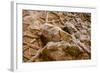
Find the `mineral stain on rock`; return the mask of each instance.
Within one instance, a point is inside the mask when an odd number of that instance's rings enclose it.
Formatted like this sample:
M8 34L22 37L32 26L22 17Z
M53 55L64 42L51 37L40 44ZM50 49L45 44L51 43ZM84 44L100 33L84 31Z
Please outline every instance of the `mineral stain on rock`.
M58 61L75 60L86 60L91 59L91 13L73 12L69 12L51 11L47 11L29 10L23 10L22 12L23 20L22 18L23 26L23 62L35 62L52 61Z

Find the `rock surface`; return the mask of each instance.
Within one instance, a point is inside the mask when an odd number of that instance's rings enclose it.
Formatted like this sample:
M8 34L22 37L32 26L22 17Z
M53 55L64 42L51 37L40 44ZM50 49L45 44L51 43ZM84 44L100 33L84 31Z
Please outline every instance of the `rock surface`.
M29 62L52 61L70 60L82 60L91 59L91 14L89 13L84 13L70 12L66 12L48 11L41 11L23 10L23 61L25 62Z

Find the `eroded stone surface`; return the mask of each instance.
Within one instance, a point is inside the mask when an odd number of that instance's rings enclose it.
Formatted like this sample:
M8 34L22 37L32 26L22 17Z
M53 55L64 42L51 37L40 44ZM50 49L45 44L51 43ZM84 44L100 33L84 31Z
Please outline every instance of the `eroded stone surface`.
M25 62L29 62L46 61L51 61L68 60L73 60L90 59L91 57L91 14L89 13L82 13L70 12L66 12L48 11L41 11L23 10L23 61Z

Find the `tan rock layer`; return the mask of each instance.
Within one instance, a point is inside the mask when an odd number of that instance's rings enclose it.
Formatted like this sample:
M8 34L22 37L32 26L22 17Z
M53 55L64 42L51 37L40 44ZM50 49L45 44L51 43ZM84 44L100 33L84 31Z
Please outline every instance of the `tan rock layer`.
M41 11L27 10L23 10L23 62L27 62L48 61L52 61L69 60L78 60L87 59L91 59L91 14L89 13L85 13L69 12L45 11Z

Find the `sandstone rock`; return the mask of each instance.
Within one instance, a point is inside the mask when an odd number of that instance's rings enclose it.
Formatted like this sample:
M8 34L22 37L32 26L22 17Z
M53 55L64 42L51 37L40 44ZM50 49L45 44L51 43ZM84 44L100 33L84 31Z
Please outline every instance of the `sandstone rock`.
M41 59L43 61L53 61L66 60L73 60L77 59L77 57L81 54L79 53L83 53L83 51L79 49L79 47L74 44L69 44L69 43L65 41L60 41L62 42L48 42L45 48L40 49L37 56L33 57L30 61L36 61L38 58L38 60Z
M27 10L23 10L23 21L22 19L23 27L23 61L26 62L32 62L49 61L53 61L68 60L72 60L91 59L91 15L90 13L86 13L70 12L51 11L49 11Z
M70 41L72 39L71 35L64 31L60 28L56 26L46 23L41 26L42 35L48 39L50 41L62 41L60 40Z

